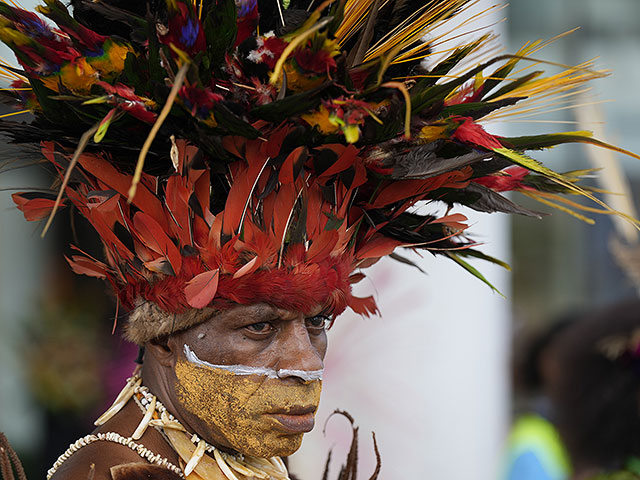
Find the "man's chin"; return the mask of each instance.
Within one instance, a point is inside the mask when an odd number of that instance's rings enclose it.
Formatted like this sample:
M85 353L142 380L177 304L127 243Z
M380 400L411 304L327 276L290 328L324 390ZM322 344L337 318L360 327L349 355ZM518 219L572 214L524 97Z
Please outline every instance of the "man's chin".
M282 457L292 455L300 448L305 433L313 428L314 420L296 418L292 420L285 418L278 418L278 415L262 414L257 421L245 420L244 422L226 423L221 427L208 424L197 433L204 440L229 452L237 452L242 454L261 458ZM301 415L294 416L289 417L305 417Z
M256 442L251 441L246 444L241 446L237 446L237 450L243 454L261 458L280 457L285 457L293 454L300 448L303 437L302 433L286 435L276 434L272 432L263 436L256 436Z

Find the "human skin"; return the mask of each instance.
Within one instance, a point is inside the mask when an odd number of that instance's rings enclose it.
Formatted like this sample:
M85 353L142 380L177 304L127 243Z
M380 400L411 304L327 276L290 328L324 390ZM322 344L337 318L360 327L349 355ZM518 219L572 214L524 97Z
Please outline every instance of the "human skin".
M188 411L177 393L176 365L185 364L184 345L189 345L202 361L219 365L242 365L287 370L313 371L322 369L327 346L327 337L324 325L326 318L320 314L320 309L305 314L276 308L266 304L256 304L247 306L237 306L224 311L196 326L162 339L147 342L142 373L143 384L147 386L188 431L196 433L215 446L231 452L236 450L221 430L208 418ZM95 464L95 480L111 480L110 467L124 463L145 462L138 455L126 447L111 442L96 442L81 449L65 462L51 480L70 479L86 480L91 463ZM142 414L134 402L129 402L124 409L94 432L116 432L126 437L133 432L142 418ZM138 442L178 466L179 460L177 455L156 429L149 428ZM291 373L272 380L286 386L298 386L309 383ZM280 429L277 434L289 444L299 445L300 432L290 432ZM298 416L292 415L284 421L295 423ZM301 423L309 423L304 418Z

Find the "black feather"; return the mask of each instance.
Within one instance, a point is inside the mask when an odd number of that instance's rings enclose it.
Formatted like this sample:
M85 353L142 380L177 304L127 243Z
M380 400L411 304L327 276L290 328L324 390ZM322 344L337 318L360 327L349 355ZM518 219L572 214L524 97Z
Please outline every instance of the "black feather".
M446 195L440 198L443 201L450 204L456 203L463 204L477 211L488 213L493 213L498 212L510 214L516 214L533 217L540 219L547 214L528 209L513 202L499 193L477 183L472 182L462 191L458 191L452 190Z

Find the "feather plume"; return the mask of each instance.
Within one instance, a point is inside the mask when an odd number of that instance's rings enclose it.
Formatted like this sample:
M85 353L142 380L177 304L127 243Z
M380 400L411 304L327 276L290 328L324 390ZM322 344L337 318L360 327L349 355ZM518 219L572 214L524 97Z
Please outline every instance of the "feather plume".
M167 312L184 315L195 309L261 302L306 312L322 304L337 313L348 307L365 316L378 312L372 297L354 298L350 286L364 275L359 271L389 254L404 262L398 248L423 249L446 257L490 285L480 272L465 260L470 257L504 265L478 251L467 230L466 216L451 209L463 206L480 211L542 216L499 194L515 190L590 222L583 213L617 213L600 202L593 190L579 186L580 172L557 173L528 156L528 152L579 141L638 157L581 132L504 138L487 131L484 123L516 114L535 115L544 107L564 108L588 81L607 75L588 62L548 75L515 69L523 62L545 63L531 56L549 42L529 43L514 55L488 56L492 34L469 40L447 25L476 0L372 0L260 2L254 0L206 2L152 0L148 12L142 3L73 1L74 17L59 0L46 0L38 15L0 2L0 38L15 52L21 67L2 67L16 80L12 94L21 110L34 113L31 125L0 117L0 130L28 148L44 139L41 152L62 185L59 203L48 194L30 192L13 195L28 221L45 219L57 206L73 206L93 225L105 247L105 262L78 251L66 258L75 272L106 279L129 309L150 303ZM449 206L445 214L411 209L437 200ZM598 206L584 207L561 197L565 194L582 194ZM462 43L442 53L443 43L453 38ZM444 53L426 68L421 59ZM151 335L147 327L135 340L139 342ZM448 32L422 40L435 29Z

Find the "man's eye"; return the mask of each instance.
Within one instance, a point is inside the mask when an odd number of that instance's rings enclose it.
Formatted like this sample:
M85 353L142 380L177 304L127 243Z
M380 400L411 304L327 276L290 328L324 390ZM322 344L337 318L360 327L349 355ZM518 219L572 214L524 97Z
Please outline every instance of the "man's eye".
M254 333L261 333L263 334L268 333L273 329L272 325L268 322L259 322L246 326L245 328Z
M326 315L322 314L318 315L306 319L307 328L314 330L324 330L330 328L333 322L333 317Z

